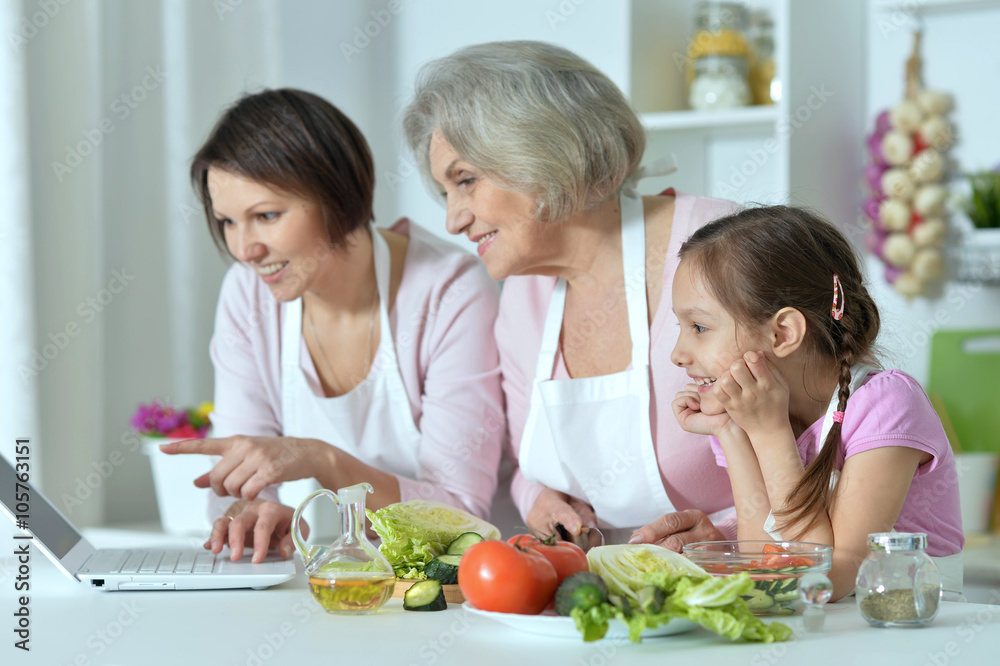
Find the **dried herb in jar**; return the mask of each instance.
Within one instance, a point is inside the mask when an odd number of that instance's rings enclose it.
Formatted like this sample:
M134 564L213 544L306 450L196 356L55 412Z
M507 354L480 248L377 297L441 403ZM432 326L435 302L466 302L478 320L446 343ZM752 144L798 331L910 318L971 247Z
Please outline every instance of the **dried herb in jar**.
M912 622L932 617L936 612L940 597L940 587L931 585L924 585L919 588L917 593L923 598L918 600L912 589L895 589L882 592L871 592L859 604L862 614L873 620L881 622Z

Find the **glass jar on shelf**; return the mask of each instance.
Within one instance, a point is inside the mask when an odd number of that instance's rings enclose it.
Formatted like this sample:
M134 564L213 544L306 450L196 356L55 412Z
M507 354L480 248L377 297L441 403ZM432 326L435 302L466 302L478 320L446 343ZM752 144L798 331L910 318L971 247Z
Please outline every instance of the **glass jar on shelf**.
M748 85L748 61L750 49L746 33L748 25L748 13L744 4L737 2L712 2L702 1L696 7L695 33L688 47L687 72L690 106L695 109L726 108L748 104L750 100ZM742 76L742 88L747 89L747 94L743 96L735 80L737 76ZM705 82L698 83L699 76L706 76Z
M774 104L780 97L780 84L776 81L774 30L774 23L769 12L763 9L753 11L751 17L750 44L749 82L753 104L761 105Z
M747 81L747 66L746 59L732 56L703 56L696 61L695 66L696 73L689 90L689 106L696 110L731 108L745 106L750 102L750 91Z
M926 552L927 538L925 533L889 533L872 533L868 537L870 552L860 566L856 582L856 599L860 613L865 620L875 627L897 627L920 626L928 624L936 617L942 593L942 583L938 569Z

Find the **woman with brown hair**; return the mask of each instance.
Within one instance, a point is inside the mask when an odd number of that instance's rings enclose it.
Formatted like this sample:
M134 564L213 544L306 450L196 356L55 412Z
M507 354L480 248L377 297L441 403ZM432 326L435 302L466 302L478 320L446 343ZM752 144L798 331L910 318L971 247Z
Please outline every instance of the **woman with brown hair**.
M474 258L439 240L404 218L387 230L373 227L374 168L366 141L351 121L326 100L304 91L281 89L246 95L225 112L192 162L191 175L217 246L237 260L223 280L211 349L216 382L213 438L163 446L167 453L195 453L222 456L213 469L194 483L214 490L212 534L206 546L218 553L227 541L237 559L246 541L252 541L257 562L275 545L287 558L293 550L289 533L293 508L278 503L274 484L312 478L331 490L366 481L374 487L371 509L410 499L439 500L487 517L493 494L504 428L497 353L491 332L498 301L497 287Z

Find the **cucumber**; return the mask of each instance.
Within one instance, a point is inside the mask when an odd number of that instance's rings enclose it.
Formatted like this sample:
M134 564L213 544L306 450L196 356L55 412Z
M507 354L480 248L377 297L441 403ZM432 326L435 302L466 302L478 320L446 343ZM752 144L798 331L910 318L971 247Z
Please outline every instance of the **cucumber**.
M789 593L797 593L798 589L799 578L791 578L786 582L778 592L782 594Z
M458 580L458 566L462 557L458 555L442 555L431 560L424 568L424 572L427 578L439 581L442 585L457 584Z
M666 594L661 588L651 585L639 589L637 593L638 600L638 604L642 611L648 614L655 614L660 612L666 600Z
M555 600L555 609L557 614L564 616L569 616L574 608L580 607L584 611L608 600L608 588L602 579L596 574L584 571L574 574L563 580L556 591Z
M428 579L413 584L404 594L404 600L403 604L404 610L419 611L441 611L448 607L440 581Z
M463 555L469 548L477 543L484 541L484 537L475 532L467 532L460 535L451 542L447 547L446 554L459 556Z
M783 592L773 595L774 600L779 603L784 603L798 599L799 595L797 591L790 591L788 592Z
M748 608L752 610L762 610L770 607L774 605L775 601L773 597L765 591L757 589L751 591L750 595L745 595L744 598L746 600Z

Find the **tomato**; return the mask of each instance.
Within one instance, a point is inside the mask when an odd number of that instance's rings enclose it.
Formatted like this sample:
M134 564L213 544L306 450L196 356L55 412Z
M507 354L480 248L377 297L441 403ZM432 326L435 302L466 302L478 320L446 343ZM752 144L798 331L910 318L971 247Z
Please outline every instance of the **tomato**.
M460 561L458 572L458 584L463 595L474 607L486 611L525 614L540 614L553 598L559 581L554 566L536 550L523 548L498 540L486 540L474 545L465 552Z
M573 574L583 571L589 571L588 563L584 550L572 542L556 540L552 538L541 540L531 535L522 534L511 537L507 542L519 547L536 551L542 555L552 564L556 571L559 583Z
M755 568L782 568L789 567L810 566L814 565L813 559L803 556L797 556L778 545L769 543L763 546L762 552L767 554L759 561L753 561L749 564Z

